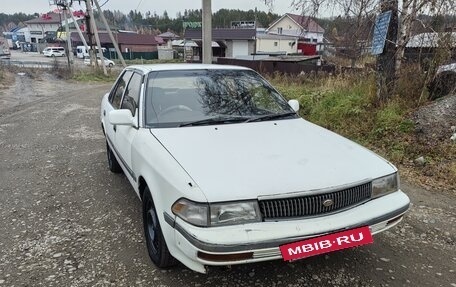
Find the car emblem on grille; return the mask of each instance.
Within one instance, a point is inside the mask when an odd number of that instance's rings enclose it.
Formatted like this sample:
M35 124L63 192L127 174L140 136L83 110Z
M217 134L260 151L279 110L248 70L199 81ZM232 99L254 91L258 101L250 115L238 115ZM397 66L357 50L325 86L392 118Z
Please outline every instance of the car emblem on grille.
M323 201L323 206L328 207L332 206L334 203L335 202L331 199L326 199L328 200Z

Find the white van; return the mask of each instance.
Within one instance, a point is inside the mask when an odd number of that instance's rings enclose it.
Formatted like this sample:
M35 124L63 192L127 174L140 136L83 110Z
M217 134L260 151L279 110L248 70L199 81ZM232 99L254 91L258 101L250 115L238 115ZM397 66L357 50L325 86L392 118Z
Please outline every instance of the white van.
M44 56L49 57L64 57L66 54L65 48L61 47L48 47L43 50L43 52Z
M76 51L76 57L80 59L84 59L84 57L86 57L90 56L89 54L89 50L87 50L85 46L77 46ZM104 53L108 50L106 48L102 47L102 53ZM100 54L98 52L98 48L96 48L97 54ZM97 55L99 56L101 55Z

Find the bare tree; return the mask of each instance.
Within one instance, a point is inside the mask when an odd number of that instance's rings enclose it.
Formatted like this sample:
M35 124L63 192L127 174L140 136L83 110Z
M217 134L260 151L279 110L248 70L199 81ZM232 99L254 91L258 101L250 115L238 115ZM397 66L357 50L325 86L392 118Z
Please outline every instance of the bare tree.
M351 64L353 68L356 62L364 53L367 45L366 41L370 34L373 20L372 17L372 13L375 8L376 0L333 0L337 2L337 6L341 8L345 16L345 19L349 24L342 38L343 42L341 44L347 49L346 54L351 60L352 64Z
M418 20L418 16L423 13L427 13L433 15L437 15L443 13L450 13L450 11L456 11L456 2L453 0L402 0L402 7L400 15L400 30L398 39L397 44L396 69L396 73L399 73L404 56L405 50L407 44L410 39L412 28L413 23Z
M392 96L395 90L395 86L404 58L405 49L407 44L410 39L414 22L418 21L418 16L422 14L435 15L452 14L456 13L456 0L347 0L290 0L291 6L305 14L316 16L323 8L341 11L346 15L360 19L365 16L374 11L386 11L388 9L393 11L393 17L386 42L385 52L378 57L377 66L379 77L378 86L385 91L379 91L378 97L380 101L388 98ZM273 5L275 0L262 0L269 5ZM362 24L358 19L358 29ZM388 63L379 64L383 61L388 61ZM385 85L390 87L385 89Z

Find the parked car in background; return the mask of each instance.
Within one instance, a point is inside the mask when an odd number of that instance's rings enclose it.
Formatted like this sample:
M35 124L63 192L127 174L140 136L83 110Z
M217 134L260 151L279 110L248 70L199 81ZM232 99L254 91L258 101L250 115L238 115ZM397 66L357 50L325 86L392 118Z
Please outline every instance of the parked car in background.
M88 51L85 46L77 46L75 49L75 56L78 58L82 59L86 57L90 56L89 52L90 48ZM100 54L97 47L95 47L95 51L97 55L101 55ZM106 48L102 47L102 53L104 53L108 50Z
M44 56L49 57L62 57L66 56L65 48L61 47L48 47L43 50L43 52Z
M103 57L104 61L106 67L111 67L115 66L115 63L111 60L110 60L105 57ZM84 64L86 65L90 65L90 57L86 56L84 58ZM101 58L99 57L97 57L97 61L99 66L103 65L102 64Z
M429 91L430 95L430 99L436 99L443 96L447 95L451 93L456 93L456 63L450 63L452 64L443 65L438 68L436 74L434 78L428 86Z
M108 165L112 172L124 172L142 202L143 221L145 240L150 258L159 267L168 267L179 261L195 271L205 273L208 266L232 265L279 259L292 260L346 248L372 243L372 236L398 224L409 207L409 198L400 189L398 171L391 163L363 147L343 137L298 117L299 103L295 100L286 101L267 81L254 71L243 67L187 64L129 66L121 73L111 90L102 98L100 119L106 142Z

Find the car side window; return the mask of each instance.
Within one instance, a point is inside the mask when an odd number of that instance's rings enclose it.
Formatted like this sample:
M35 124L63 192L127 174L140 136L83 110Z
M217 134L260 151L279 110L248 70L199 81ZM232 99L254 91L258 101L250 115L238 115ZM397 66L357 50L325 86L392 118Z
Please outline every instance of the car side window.
M131 112L133 116L135 116L136 108L137 108L137 104L139 101L139 99L141 88L143 78L141 74L135 73L134 72L127 87L125 93L124 97L122 102L121 109L129 109Z
M123 75L118 81L116 85L115 89L112 94L110 100L112 105L115 109L119 109L120 107L121 102L125 89L126 86L131 77L132 73L131 71L126 71Z

